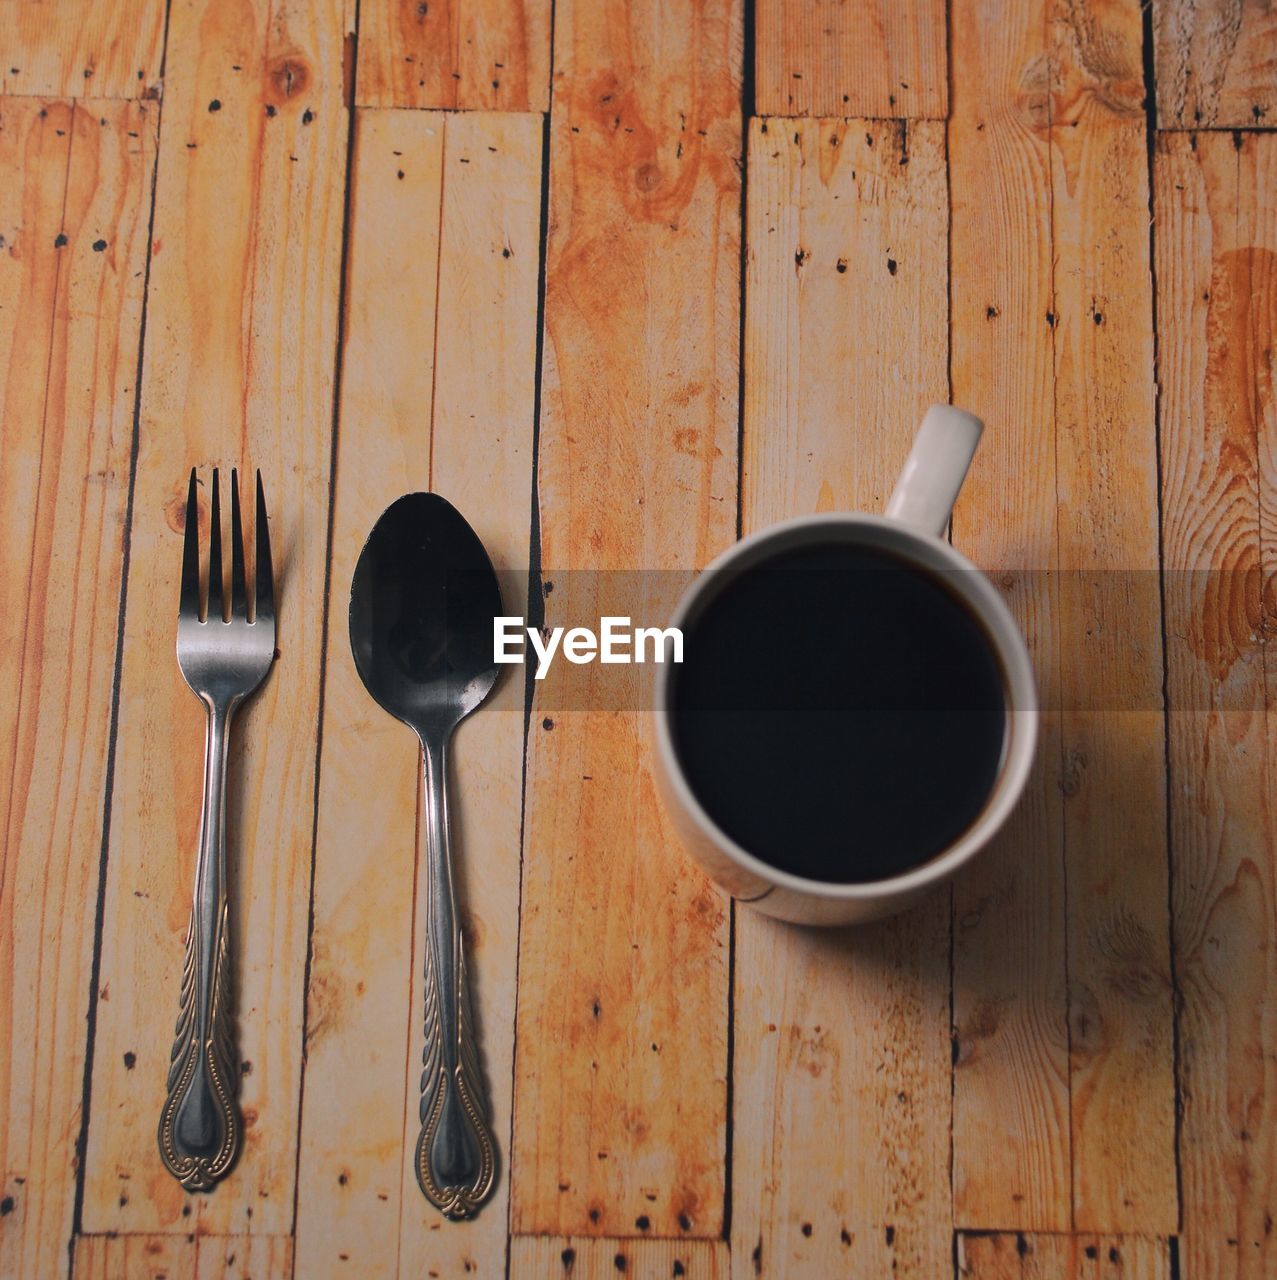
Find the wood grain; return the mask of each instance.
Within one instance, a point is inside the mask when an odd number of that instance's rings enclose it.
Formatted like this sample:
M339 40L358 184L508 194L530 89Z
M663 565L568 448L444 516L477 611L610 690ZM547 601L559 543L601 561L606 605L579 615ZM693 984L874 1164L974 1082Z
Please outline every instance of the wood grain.
M1172 1280L1177 1273L1172 1265L1170 1247L1165 1239L1130 1236L1010 1234L964 1235L958 1237L958 1276L963 1280Z
M725 1241L644 1239L624 1238L619 1239L515 1236L511 1239L509 1280L608 1280L621 1275L628 1280L669 1280L683 1276L688 1280L727 1280L729 1273L729 1251Z
M543 123L533 116L472 113L448 118L445 139L431 483L467 514L503 579L504 602L511 615L526 612L532 499L540 255ZM526 697L521 667L507 671L488 703L457 730L453 754L452 823L462 917L493 1131L497 1134L499 1185L478 1220L436 1236L440 1224L412 1180L412 1160L420 1127L418 1102L426 912L418 896L410 993L414 1029L409 1042L409 1102L404 1130L405 1188L399 1232L409 1277L419 1273L413 1260L434 1258L442 1274L505 1277L512 1160L512 1108Z
M444 119L422 113L360 110L356 117L332 542L332 559L318 804L297 1215L297 1260L302 1274L317 1274L352 1260L361 1271L394 1276L398 1262L400 1203L416 1186L402 1177L401 1145L412 1082L410 1055L418 1020L407 994L417 962L413 946L413 891L417 834L418 748L409 731L385 715L369 697L354 667L349 641L347 606L355 562L377 516L401 493L430 487L430 447Z
M801 930L739 909L736 924L732 1251L735 1274L777 1276L868 1274L933 1277L949 1266L951 1244L948 1163L950 1097L948 893L941 893L885 924L844 931ZM820 511L882 509L927 404L946 399L947 229L944 128L939 123L770 120L750 124L742 526L747 533L785 517Z
M0 510L3 514L4 573L0 573L0 949L0 1167L4 1214L0 1240L0 1274L53 1275L65 1267L75 1196L103 814L106 793L137 366L155 150L155 109L137 104L2 99L0 108L0 339Z
M1170 724L1171 818L1177 979L1182 996L1180 1043L1184 1257L1189 1277L1263 1277L1275 1266L1270 1227L1277 1207L1277 1140L1274 1120L1277 968L1272 806L1273 756L1270 636L1275 427L1273 340L1277 325L1277 221L1271 199L1277 168L1277 148L1270 137L1199 134L1159 137L1155 158L1157 302L1162 379L1161 422Z
M981 460L959 513L982 527L982 561L997 564L999 528L975 517L1022 475L1033 479L1006 517L1012 537L1028 529L1021 615L1037 643L1046 703L1063 714L1049 724L1036 781L999 854L956 888L955 1005L959 1039L955 1094L955 1186L961 1220L977 1224L1171 1231L1176 1223L1172 1009L1166 911L1164 728L1162 718L1150 289L1138 11L1133 4L1086 12L1057 4L1027 18L996 105L982 102L955 114L954 386L990 395L999 372L1022 402L1013 406L1011 453ZM984 167L1048 162L1051 176L1014 185L1050 196L1034 221L993 204L989 224L966 241L960 192L969 181L968 210L987 208L987 177L961 177L968 153ZM1039 262L1037 297L983 278L984 264L999 263L1025 277L1024 255ZM1058 1077L1061 996L1067 990L1070 1100L1064 1113ZM1009 1130L1022 1164L1007 1182L987 1157ZM995 367L999 329L1018 345L1016 362ZM1010 851L1026 836L1038 861ZM964 83L997 83L964 67ZM998 226L1017 249L998 242ZM1054 586L1040 571L1058 569ZM1056 868L1062 855L1067 892Z
M198 1238L191 1236L167 1235L80 1235L75 1238L71 1280L117 1280L121 1276L132 1280L196 1280Z
M70 0L0 0L0 93L57 97L126 98L160 98L166 6L163 0L121 0L108 4L85 4Z
M1269 127L1277 123L1277 10L1262 0L1153 0L1157 114L1160 129L1208 127L1216 128Z
M173 0L167 52L162 1L0 0L0 628L0 1274L186 1279L365 1273L534 1277L956 1275L984 1280L1259 1280L1274 1271L1275 1022L1272 664L1277 188L1277 19L1257 0L1152 0L1155 94L1153 236L1140 0L938 1L757 0L752 83L742 484L736 484L743 10L738 0L558 2L548 227L540 228L542 119L550 101L550 0L360 0L317 0ZM953 524L954 544L991 570L1028 635L1048 715L1029 793L999 843L942 895L874 930L816 934L737 915L734 1090L727 1089L729 911L680 852L648 778L647 718L591 678L536 690L521 815L522 672L459 735L454 803L485 1059L502 1155L495 1200L474 1224L443 1224L413 1184L421 1000L414 743L369 701L350 668L343 602L360 541L383 506L405 489L432 486L458 502L510 575L510 613L523 612L532 462L539 235L548 251L538 512L548 623L592 620L607 584L590 570L643 568L648 611L736 534L794 512L882 506L924 404L951 397L989 422ZM172 659L183 476L191 464L264 465L280 574L282 660L240 725L231 792L248 1151L216 1197L182 1197L154 1152L198 823L201 716ZM344 351L337 353L349 101L369 104L355 124ZM133 406L148 250L152 256L133 505ZM81 1153L87 998L96 1024L86 1152ZM99 983L91 989L99 866L106 865ZM108 740L119 639L124 640L114 777ZM148 228L161 90L166 98L153 237ZM1177 1231L1174 1063L1179 1062L1181 1235ZM83 1234L72 1237L78 1163L83 1162Z
M144 1235L81 1235L75 1239L72 1280L255 1280L290 1280L293 1275L293 1241L289 1236Z
M502 1172L493 1198L474 1223L447 1223L423 1200L412 1172L422 1045L419 976L426 938L413 919L418 797L418 748L410 732L380 712L364 689L350 657L345 604L356 557L378 514L405 490L434 488L470 518L499 570L527 570L531 490L541 183L542 123L530 116L361 110L357 118L324 714L297 1234L298 1273L322 1276L348 1262L366 1274L395 1275L401 1258L448 1273L505 1274L524 722L522 680L508 677L488 704L459 730L453 757L452 820L469 962ZM508 611L524 612L527 581L510 572Z
M551 0L384 0L361 0L359 20L360 32L356 94L358 104L375 106L542 112L549 110L551 19Z
M948 108L946 7L942 0L860 0L851 4L838 0L758 0L755 9L755 105L759 115L902 118L945 118Z
M1044 47L1046 4L1007 8L977 0L956 0L951 18L964 37L954 43L953 112L948 134L951 205L951 370L953 401L983 417L987 429L954 512L955 543L998 583L1029 644L1043 709L1037 760L1022 801L1002 834L953 884L954 972L953 1182L955 1219L962 1226L1067 1231L1072 1221L1066 961L1063 793L1059 784L1061 754L1058 620L1054 568L1057 559L1053 315L1049 63Z
M735 514L739 307L741 9L733 0L669 5L568 2L556 8L556 101L551 123L550 200L539 492L542 566L547 580L570 571L546 601L546 624L589 612L599 570L675 571L698 567L732 540ZM585 1235L634 1234L642 1217L654 1236L718 1236L723 1228L727 1021L727 904L686 861L652 787L648 717L602 703L593 668L582 668L572 710L537 695L528 763L515 1098L513 1226L516 1232ZM648 572L643 580L655 595L677 574Z
M1167 896L1165 737L1162 697L1163 662L1158 584L1158 516L1148 184L1138 5L1123 2L1095 12L1067 9L1053 20L1052 183L1055 271L1054 339L1062 745L1067 906L1074 1226L1083 1231L1169 1233L1176 1229L1175 1109Z
M83 1219L88 1230L285 1234L292 1226L312 832L347 121L342 96L342 4L226 7L187 0L171 10L169 75L160 156L120 698L119 737L109 847ZM268 501L278 592L279 662L239 719L230 763L228 830L245 1146L238 1168L212 1197L187 1197L159 1164L155 1136L171 1040L198 825L203 718L174 661L175 585L182 544L182 491L189 466L261 466Z

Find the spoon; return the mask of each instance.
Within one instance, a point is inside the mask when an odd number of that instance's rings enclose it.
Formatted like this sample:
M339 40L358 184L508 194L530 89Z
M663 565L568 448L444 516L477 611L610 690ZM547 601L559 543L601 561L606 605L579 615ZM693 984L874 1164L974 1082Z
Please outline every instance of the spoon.
M480 540L463 517L442 496L414 492L397 499L377 521L359 558L352 581L349 624L354 661L367 690L382 708L415 730L423 757L427 941L425 959L425 1035L416 1172L423 1194L448 1218L472 1217L493 1185L495 1156L475 1036L449 849L446 752L453 730L489 693L498 675L493 653L493 618L503 613L496 574Z

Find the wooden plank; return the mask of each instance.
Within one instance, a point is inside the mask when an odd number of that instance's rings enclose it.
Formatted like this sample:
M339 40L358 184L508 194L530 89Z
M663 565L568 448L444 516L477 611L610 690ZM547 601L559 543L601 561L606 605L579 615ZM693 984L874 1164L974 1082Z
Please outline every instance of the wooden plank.
M1272 994L1277 990L1277 871L1273 855L1271 661L1266 650L1272 570L1273 448L1277 415L1270 392L1277 311L1277 221L1272 202L1277 153L1272 137L1200 134L1159 136L1155 158L1157 303L1162 390L1161 419L1176 971L1182 1002L1180 1021L1181 1163L1183 1186L1183 1250L1187 1276L1263 1276L1276 1266L1270 1228L1277 1202L1277 1133L1272 1112L1277 1091L1277 1015Z
M556 6L556 66L562 74L552 119L543 414L540 442L541 561L550 580L562 571L690 570L728 545L734 533L739 325L741 7L733 0L682 5L570 2ZM727 1023L727 906L685 858L653 790L647 717L604 703L597 667L575 669L571 709L539 692L528 766L515 1096L513 1225L519 1233L631 1235L645 1218L653 1236L718 1236L723 1226ZM572 571L546 602L547 625L592 611L598 574ZM654 597L679 573L643 574Z
M53 1275L65 1269L74 1203L99 874L139 342L155 148L155 110L139 104L63 103L0 100L0 450L0 490L5 568L0 581L0 940L0 1094L6 1119L0 1130L3 1213L0 1274Z
M334 494L331 584L318 809L297 1220L297 1256L301 1274L316 1274L351 1259L370 1273L395 1275L402 1184L400 1150L411 1073L407 1061L416 1020L407 1002L411 959L418 775L416 744L370 700L354 667L349 644L346 602L356 560L376 516L402 492L428 487L444 119L419 113L357 112L336 480ZM375 797L379 813L374 823L356 799Z
M225 1237L202 1235L196 1237L196 1254L194 1280L291 1280L294 1274L292 1237L286 1236L253 1236L245 1235Z
M725 1241L619 1238L621 1239L515 1236L510 1240L510 1280L597 1280L624 1275L628 1280L669 1280L683 1276L688 1280L727 1280L729 1269L728 1247Z
M1171 1280L1175 1276L1168 1242L1164 1239L1135 1236L987 1234L958 1236L958 1276L965 1280Z
M121 1276L132 1280L196 1280L197 1238L193 1236L165 1235L80 1235L75 1238L72 1274L72 1280L117 1280Z
M431 469L432 486L466 513L504 579L504 598L509 614L525 613L528 591L540 258L543 123L535 116L469 114L450 117L446 127ZM478 1219L441 1233L438 1215L425 1201L414 1181L413 1158L420 1129L419 1096L426 907L419 895L414 928L407 1107L403 1135L405 1192L400 1219L401 1255L408 1260L432 1259L442 1274L505 1277L511 1169L512 1106L526 695L520 667L509 671L484 709L458 728L453 755L452 817L456 839L458 884L493 1131L497 1136L500 1184Z
M1072 1145L1073 1216L1087 1229L1175 1229L1171 1011L1165 895L1164 775L1149 276L1138 9L1126 4L1085 23L1070 11L1027 14L996 103L956 103L954 130L954 388L961 401L1011 387L1009 413L994 400L985 415L1009 419L1011 453L983 453L960 508L984 549L976 559L996 564L1000 536L1020 548L1019 613L1036 645L1045 705L1063 708L1061 727L1049 720L1036 782L1000 850L955 888L955 1011L959 1037L955 1097L955 1191L960 1222L1059 1229L1069 1226L1067 1168ZM973 37L954 51L963 84L998 82L967 63L996 48L1004 14L978 35L975 11L957 23ZM1071 1110L1061 1112L1059 1006L1067 982L1070 1023ZM1006 204L1008 191L1050 193L1051 207L1032 218ZM998 240L999 230L1038 262L1036 295L1022 289L1026 266ZM983 1156L1003 1144L1022 1154L1010 1180ZM1007 512L1005 534L983 517L1008 492L1021 497ZM1051 178L1017 175L1013 165L1049 156ZM990 206L988 173L1013 175ZM997 289L1001 271L1016 271L1016 287ZM1066 915L1067 979L1058 926ZM1059 588L1038 571L1053 567L1062 572ZM1057 867L1062 850L1069 886L1065 896ZM1024 858L1024 840L1046 857ZM983 911L996 902L995 918L982 926Z
M166 4L161 0L121 0L117 3L85 5L71 0L0 0L0 89L2 93L57 97L128 98L155 98L160 97Z
M741 909L736 921L732 1254L735 1275L818 1276L854 1273L934 1277L951 1265L950 1192L949 894L938 892L912 911L882 924L848 931L799 930ZM947 211L944 126L938 123L753 121L750 132L742 524L747 533L787 516L833 510L881 511L927 404L946 399Z
M1277 11L1261 0L1237 0L1231 3L1196 3L1192 0L1153 0L1157 109L1160 129L1207 127L1221 128L1270 126L1277 122Z
M954 884L954 1083L953 1182L955 1219L963 1226L1068 1231L1072 1221L1062 812L1059 663L1053 568L1057 548L1053 342L1048 316L1054 312L1048 76L1043 50L1046 4L1007 9L977 0L958 0L953 9L953 113L948 135L951 200L951 375L954 402L982 416L988 427L954 513L954 541L998 582L1029 643L1044 709L1037 760L1026 793L1003 834Z
M449 1273L504 1274L509 1177L503 1172L493 1199L474 1223L445 1223L420 1195L411 1166L416 1143L421 1044L420 993L415 982L426 940L413 926L418 773L416 740L372 705L351 662L343 604L358 551L380 511L404 491L434 487L466 513L501 570L526 566L528 553L539 253L542 125L532 116L361 110L357 119L353 212L334 522L333 606L330 610L297 1239L299 1274L321 1274L351 1259L369 1274L394 1275L401 1256ZM522 680L506 679L490 703L459 730L453 761L452 813L471 969L502 1168L508 1172L524 720ZM510 612L524 611L527 589L511 576ZM377 820L352 797L375 797Z
M190 1234L186 1235L82 1235L75 1238L72 1280L181 1280L291 1280L293 1273L293 1241L288 1236L219 1236Z
M551 0L382 0L363 0L360 7L360 35L356 92L358 104L374 106L544 112L549 109L550 83Z
M948 111L947 22L944 0L859 0L851 5L840 0L756 0L755 106L760 115L944 119Z
M131 552L83 1218L87 1230L281 1234L292 1227L325 571L334 369L347 125L342 93L343 18L341 2L224 8L207 0L185 0L171 10L169 76L161 147ZM203 718L174 661L174 592L181 545L182 491L190 465L262 467L277 567L280 662L239 718L230 767L229 838L245 1139L240 1165L214 1196L187 1197L159 1164L154 1133L164 1093L198 829Z
M1071 9L1054 14L1052 29L1056 92L1052 100L1052 204L1056 268L1054 319L1059 636L1063 714L1061 784L1064 793L1074 1224L1079 1231L1171 1233L1177 1226L1172 992L1168 940L1165 730L1163 713L1156 444L1147 156L1140 55L1141 15L1133 0L1090 16Z

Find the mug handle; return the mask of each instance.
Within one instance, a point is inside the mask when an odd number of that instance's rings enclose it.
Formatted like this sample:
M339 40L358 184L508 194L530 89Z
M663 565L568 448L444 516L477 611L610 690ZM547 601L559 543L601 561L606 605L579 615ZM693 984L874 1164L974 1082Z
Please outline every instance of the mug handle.
M933 405L927 410L885 511L886 515L928 535L943 536L959 491L969 468L983 430L984 423L973 414L949 405Z

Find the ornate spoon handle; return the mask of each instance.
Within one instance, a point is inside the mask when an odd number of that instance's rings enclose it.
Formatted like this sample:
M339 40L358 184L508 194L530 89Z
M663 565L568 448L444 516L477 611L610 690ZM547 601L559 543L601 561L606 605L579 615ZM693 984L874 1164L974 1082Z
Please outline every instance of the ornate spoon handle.
M475 1214L493 1187L496 1154L487 1119L487 1102L480 1068L465 966L463 941L457 916L450 858L445 743L427 743L423 736L425 867L427 939L424 972L425 1040L420 1110L422 1127L416 1150L416 1172L423 1194L448 1218L466 1218Z
M239 1151L242 1127L236 1099L239 1076L233 1039L225 851L225 780L228 737L233 708L209 705L206 745L203 813L194 898L181 986L180 1008L158 1135L160 1154L167 1169L189 1191L209 1191L229 1171Z

